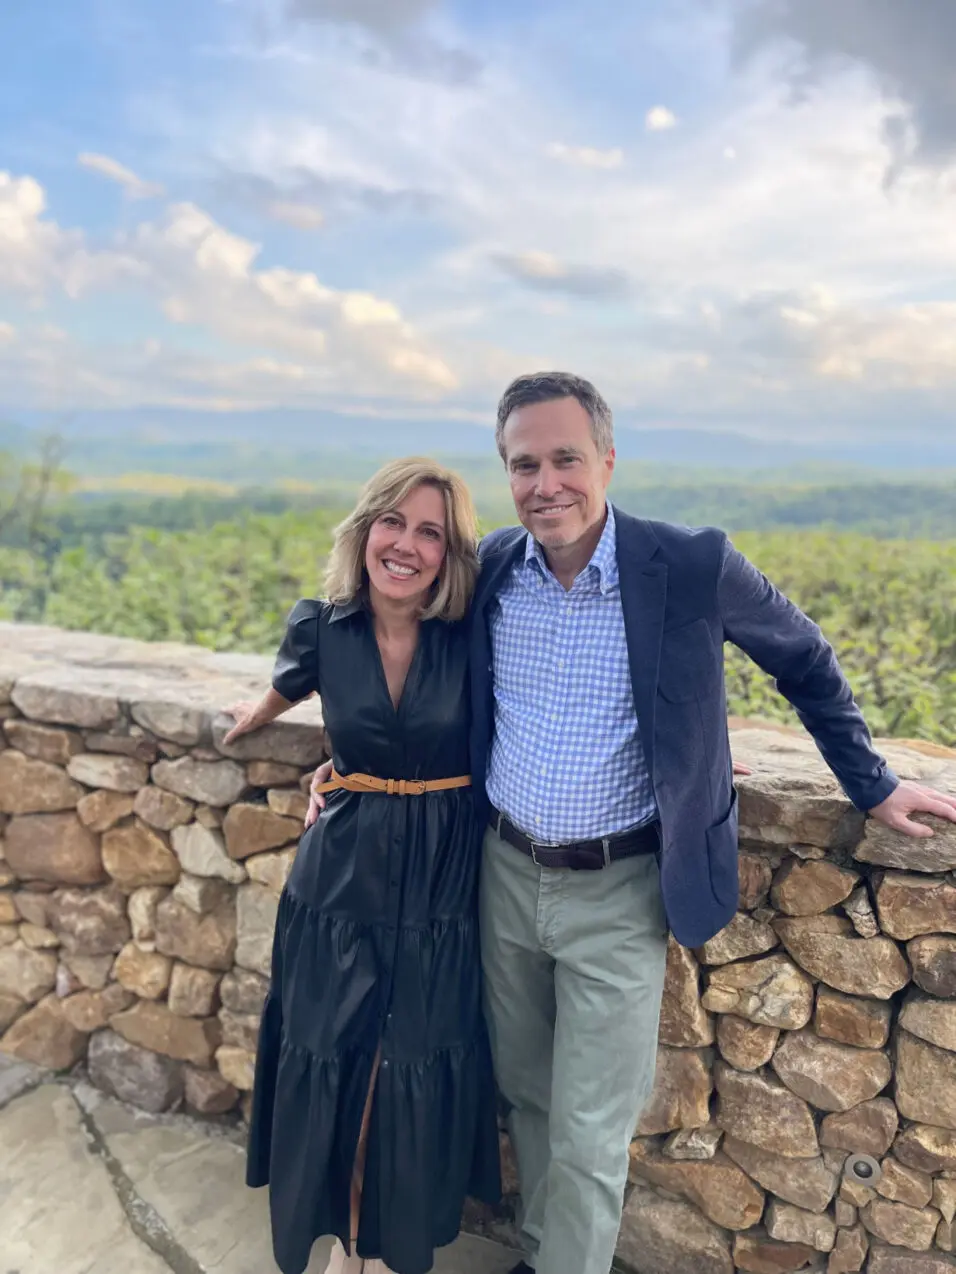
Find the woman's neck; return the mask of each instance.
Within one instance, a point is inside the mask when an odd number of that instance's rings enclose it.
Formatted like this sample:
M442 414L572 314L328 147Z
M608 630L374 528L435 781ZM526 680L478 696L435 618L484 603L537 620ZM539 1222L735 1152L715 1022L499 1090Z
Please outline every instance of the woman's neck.
M369 601L376 633L387 640L400 640L407 637L418 629L420 622L421 598L396 601L384 596L372 587L369 593Z

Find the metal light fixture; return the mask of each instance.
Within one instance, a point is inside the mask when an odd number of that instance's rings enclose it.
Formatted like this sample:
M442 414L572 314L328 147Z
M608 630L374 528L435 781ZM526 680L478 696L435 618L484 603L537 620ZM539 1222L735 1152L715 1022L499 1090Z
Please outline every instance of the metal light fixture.
M866 1154L849 1154L844 1166L844 1176L857 1184L873 1188L879 1183L882 1173L880 1165L876 1159Z

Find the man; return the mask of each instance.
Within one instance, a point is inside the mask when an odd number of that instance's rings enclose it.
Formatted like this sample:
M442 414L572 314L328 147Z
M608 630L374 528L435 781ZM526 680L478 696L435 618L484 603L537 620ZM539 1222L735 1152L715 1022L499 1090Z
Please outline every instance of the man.
M522 376L507 389L498 408L497 439L522 527L494 531L481 544L482 569L472 615L473 781L486 820L481 907L487 1013L499 1085L507 1103L522 1197L521 1236L528 1264L540 1274L607 1274L614 1253L635 1119L652 1088L668 929L684 946L698 947L731 920L737 905L737 825L723 676L723 643L731 640L775 678L853 803L889 826L916 837L932 833L909 816L923 811L956 821L956 800L895 777L872 748L868 731L830 647L817 628L714 529L694 531L626 516L605 501L615 459L611 413L595 387L578 377L558 373Z

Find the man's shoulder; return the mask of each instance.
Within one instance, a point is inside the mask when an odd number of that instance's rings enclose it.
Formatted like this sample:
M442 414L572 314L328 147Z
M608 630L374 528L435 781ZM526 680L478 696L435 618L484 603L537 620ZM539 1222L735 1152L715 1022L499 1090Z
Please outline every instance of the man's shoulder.
M484 562L491 554L513 551L522 541L527 533L521 525L496 528L484 536L479 545L478 552L480 560Z
M646 519L627 514L615 507L616 530L619 542L640 538L655 544L665 556L707 556L721 552L728 539L726 532L715 526L695 527L653 519Z

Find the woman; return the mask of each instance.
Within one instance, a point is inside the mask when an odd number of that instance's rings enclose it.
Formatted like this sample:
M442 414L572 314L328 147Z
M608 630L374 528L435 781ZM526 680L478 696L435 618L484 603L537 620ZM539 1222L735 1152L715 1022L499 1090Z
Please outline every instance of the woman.
M271 983L261 1026L247 1168L249 1186L269 1184L274 1250L282 1274L302 1274L317 1236L336 1235L329 1274L351 1274L383 1265L401 1274L423 1274L432 1267L434 1248L455 1240L466 1194L497 1202L500 1190L494 1087L481 1007L476 895L481 831L474 814L469 774L467 633L462 623L477 573L475 514L463 481L432 461L415 459L391 462L368 481L353 512L337 529L325 581L329 602L299 601L291 613L269 691L258 705L236 704L230 740L262 726L314 691L320 694L335 767L326 808L305 833L279 905Z

